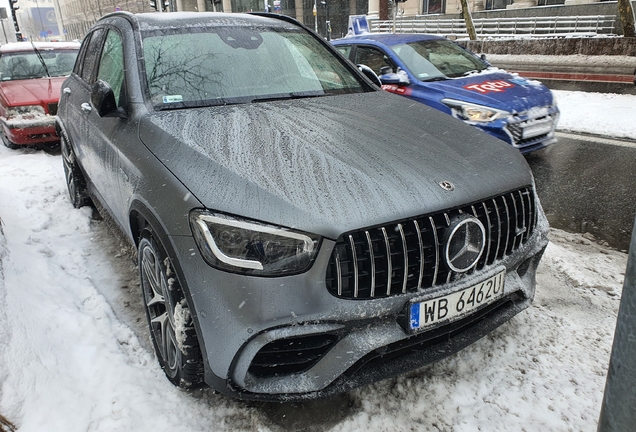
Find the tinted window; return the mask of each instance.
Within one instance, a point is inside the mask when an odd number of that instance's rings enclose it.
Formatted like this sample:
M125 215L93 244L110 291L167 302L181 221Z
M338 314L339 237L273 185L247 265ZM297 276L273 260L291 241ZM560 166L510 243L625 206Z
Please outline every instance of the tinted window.
M354 63L359 64L364 64L373 70L377 75L381 75L381 68L387 66L393 68L393 66L388 58L384 53L384 52L376 48L372 47L359 46L356 50Z
M99 65L98 78L108 83L112 89L118 106L120 106L120 102L124 79L124 70L123 47L121 38L117 32L110 30L105 40L103 49Z
M79 74L81 78L89 84L94 83L94 73L96 65L96 61L98 58L100 53L103 40L104 29L97 29L92 34L89 40L85 40L83 43L87 45L83 60L80 67Z
M340 45L336 47L337 50L346 57L349 58L349 57L351 50L351 46L349 45Z
M143 42L146 75L150 95L154 104L166 108L182 105L209 105L229 103L246 103L258 99L319 96L330 94L369 91L368 87L328 49L308 33L291 28L247 27L217 27L194 32L191 28L185 33L146 35Z

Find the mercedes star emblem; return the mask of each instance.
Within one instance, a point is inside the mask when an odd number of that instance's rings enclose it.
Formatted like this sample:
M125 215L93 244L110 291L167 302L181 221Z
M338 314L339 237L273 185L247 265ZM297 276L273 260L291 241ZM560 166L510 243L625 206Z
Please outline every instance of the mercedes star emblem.
M459 218L452 222L449 231L445 246L445 259L450 269L455 272L462 273L466 272L476 265L484 250L486 241L485 229L480 220L472 216L466 216Z

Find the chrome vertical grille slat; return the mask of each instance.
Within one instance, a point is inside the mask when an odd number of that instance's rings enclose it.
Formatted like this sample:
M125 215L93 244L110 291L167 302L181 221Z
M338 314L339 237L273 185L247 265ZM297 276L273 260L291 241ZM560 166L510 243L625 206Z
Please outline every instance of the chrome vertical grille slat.
M502 250L502 257L506 255L508 250L508 246L510 238L510 210L508 204L507 204L505 196L502 197L502 198L505 210L505 214L509 215L509 216L506 221L507 223L505 231L505 245L503 249Z
M487 231L492 237L493 226L491 222L486 203L482 203L482 205L487 223L486 225ZM491 241L487 241L486 244L485 256L483 259L484 262L490 264L489 260L491 249Z
M338 254L336 252L335 262L336 260L336 270L337 276L336 274L337 286L337 290L338 296L342 296L342 279L340 262L340 258Z
M538 217L534 191L531 186L449 210L398 221L343 234L336 242L329 264L326 277L327 288L331 294L340 298L364 300L402 294L432 287L457 280L463 275L452 271L442 258L444 246L442 242L450 226L460 217L471 215L479 219L486 229L486 246L480 260L469 272L479 271L487 266L496 265L497 261L514 252L532 237Z
M385 243L386 250L387 264L387 285L386 294L388 297L391 293L392 268L392 265L390 245L386 229L385 227L382 227L382 231Z
M436 226L432 217L428 217L430 222L434 240L435 261L433 279L431 286L435 286L437 283L437 278L439 267L439 261L440 263L439 254L439 241L437 235L437 231Z
M367 243L369 251L370 260L371 274L370 293L370 297L374 299L375 293L375 257L373 251L373 244L370 235L369 231L365 231L365 236L367 240Z
M414 220L414 225L417 233L420 265L417 288L422 287L422 282L424 274L425 262L424 247L422 239L422 235L421 230L417 221L418 220Z
M500 250L501 244L502 230L503 230L500 211L499 212L499 207L497 204L496 199L492 200L497 220L497 246L495 250L495 253L493 261L497 259Z
M351 249L353 269L354 286L353 291L354 289L354 295L353 293L354 298L358 298L359 288L359 276L358 267L357 256L354 239L352 235L348 235Z
M407 288L408 274L408 250L406 238L402 224L398 224L398 228L401 237L402 243L404 262L403 281L401 293L406 293Z

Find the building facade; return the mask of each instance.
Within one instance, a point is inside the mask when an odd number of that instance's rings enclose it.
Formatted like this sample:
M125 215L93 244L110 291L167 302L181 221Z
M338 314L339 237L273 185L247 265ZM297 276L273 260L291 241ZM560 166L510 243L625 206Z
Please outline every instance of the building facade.
M169 4L167 11L207 11L230 12L271 11L293 17L327 38L338 38L346 35L349 15L366 15L383 18L381 15L388 13L387 19L392 16L393 0L156 0L158 5L165 1ZM103 15L118 10L123 10L135 13L156 11L150 6L149 0L19 0L20 9L17 14L22 34L30 40L50 40L54 39L81 40L89 27ZM597 2L599 0L467 0L471 12L527 8L538 6L585 4ZM397 10L400 16L413 17L420 15L447 14L461 14L461 0L408 0L397 4ZM13 25L4 26L12 31Z

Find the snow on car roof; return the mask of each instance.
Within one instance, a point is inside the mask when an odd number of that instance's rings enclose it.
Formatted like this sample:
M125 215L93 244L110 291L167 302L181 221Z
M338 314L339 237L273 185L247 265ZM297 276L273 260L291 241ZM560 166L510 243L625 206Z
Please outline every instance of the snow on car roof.
M283 16L279 16L272 14L265 16L254 14L241 13L201 12L142 13L134 14L124 11L118 11L104 16L99 20L101 21L116 17L123 17L131 21L136 21L142 31L169 28L198 27L239 26L249 26L261 23L268 26L289 26L290 22Z
M375 34L366 34L348 37L332 41L334 44L350 42L354 40L359 41L365 40L378 42L390 46L424 40L445 40L448 38L438 35L418 33L406 34L375 33L373 33Z

